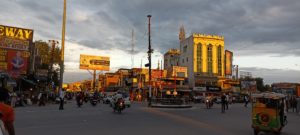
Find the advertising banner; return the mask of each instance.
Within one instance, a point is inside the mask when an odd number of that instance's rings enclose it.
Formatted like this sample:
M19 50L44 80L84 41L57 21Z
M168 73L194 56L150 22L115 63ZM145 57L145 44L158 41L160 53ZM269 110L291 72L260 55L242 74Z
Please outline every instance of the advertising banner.
M231 51L225 50L225 75L232 75L232 68L233 54Z
M27 61L29 56L26 51L20 51L8 50L7 53L7 70L11 77L16 78L21 74L26 74L28 61Z
M7 72L10 76L14 78L18 78L20 74L26 74L27 69L28 65L28 59L30 55L29 50L29 46L32 42L33 38L33 30L29 29L15 27L0 25L0 71L2 71Z
M298 87L297 85L297 89L296 93L297 97L300 97L300 84Z
M10 76L14 78L18 78L20 74L26 74L27 69L28 65L28 59L30 55L29 50L29 46L32 42L33 36L33 31L34 30L15 27L10 26L0 25L0 71L2 71L7 72Z
M34 30L15 27L0 25L0 48L11 49L18 50L29 51L29 44L32 42L33 38L33 31Z
M241 81L241 88L242 90L246 90L251 92L255 92L257 90L257 86L256 81Z
M96 70L100 70L109 71L110 67L110 57L98 56L89 55L85 55L81 54L80 57L80 69L85 69Z

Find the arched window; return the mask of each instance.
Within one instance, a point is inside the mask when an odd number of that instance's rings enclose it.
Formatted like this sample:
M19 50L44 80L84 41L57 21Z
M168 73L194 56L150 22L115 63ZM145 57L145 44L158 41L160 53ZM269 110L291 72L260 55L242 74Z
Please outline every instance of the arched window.
M198 73L202 72L202 44L200 43L198 44L197 45L196 55L197 57L197 64L196 62L197 66L197 71Z
M212 56L213 52L212 54L212 48L213 48L211 44L209 44L207 48L207 68L208 70L207 71L209 75L212 75L213 73L213 65Z
M221 76L222 74L222 48L220 44L218 47L217 54L218 54L217 58L218 56L218 75Z

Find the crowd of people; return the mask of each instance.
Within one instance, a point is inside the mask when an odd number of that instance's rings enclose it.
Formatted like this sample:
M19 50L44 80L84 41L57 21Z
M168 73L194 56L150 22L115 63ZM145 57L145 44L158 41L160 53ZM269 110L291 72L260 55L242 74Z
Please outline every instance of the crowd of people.
M286 96L286 112L289 112L291 110L292 112L296 112L296 113L300 114L300 97L298 97L294 95L290 95Z

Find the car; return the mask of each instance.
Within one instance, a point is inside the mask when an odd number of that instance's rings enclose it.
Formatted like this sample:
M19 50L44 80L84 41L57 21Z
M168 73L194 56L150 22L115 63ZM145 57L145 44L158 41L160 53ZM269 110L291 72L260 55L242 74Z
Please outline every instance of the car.
M203 101L203 97L201 96L193 96L193 102L196 103L201 103Z
M221 98L220 97L216 97L214 100L215 103L220 104L221 102Z
M131 102L129 97L125 97L124 100L124 102L125 106L129 108L131 106Z
M110 104L112 101L113 100L111 95L107 96L103 96L105 97L102 99L104 104Z

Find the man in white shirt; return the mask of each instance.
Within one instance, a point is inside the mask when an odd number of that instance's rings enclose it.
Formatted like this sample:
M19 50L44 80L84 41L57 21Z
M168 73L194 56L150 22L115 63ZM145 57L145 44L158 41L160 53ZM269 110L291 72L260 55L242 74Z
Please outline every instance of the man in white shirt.
M226 96L226 100L225 104L226 106L226 110L228 110L229 99L229 95L227 93Z
M65 93L63 89L62 88L59 92L60 103L59 110L63 110L64 109L63 105L64 107L64 101Z

